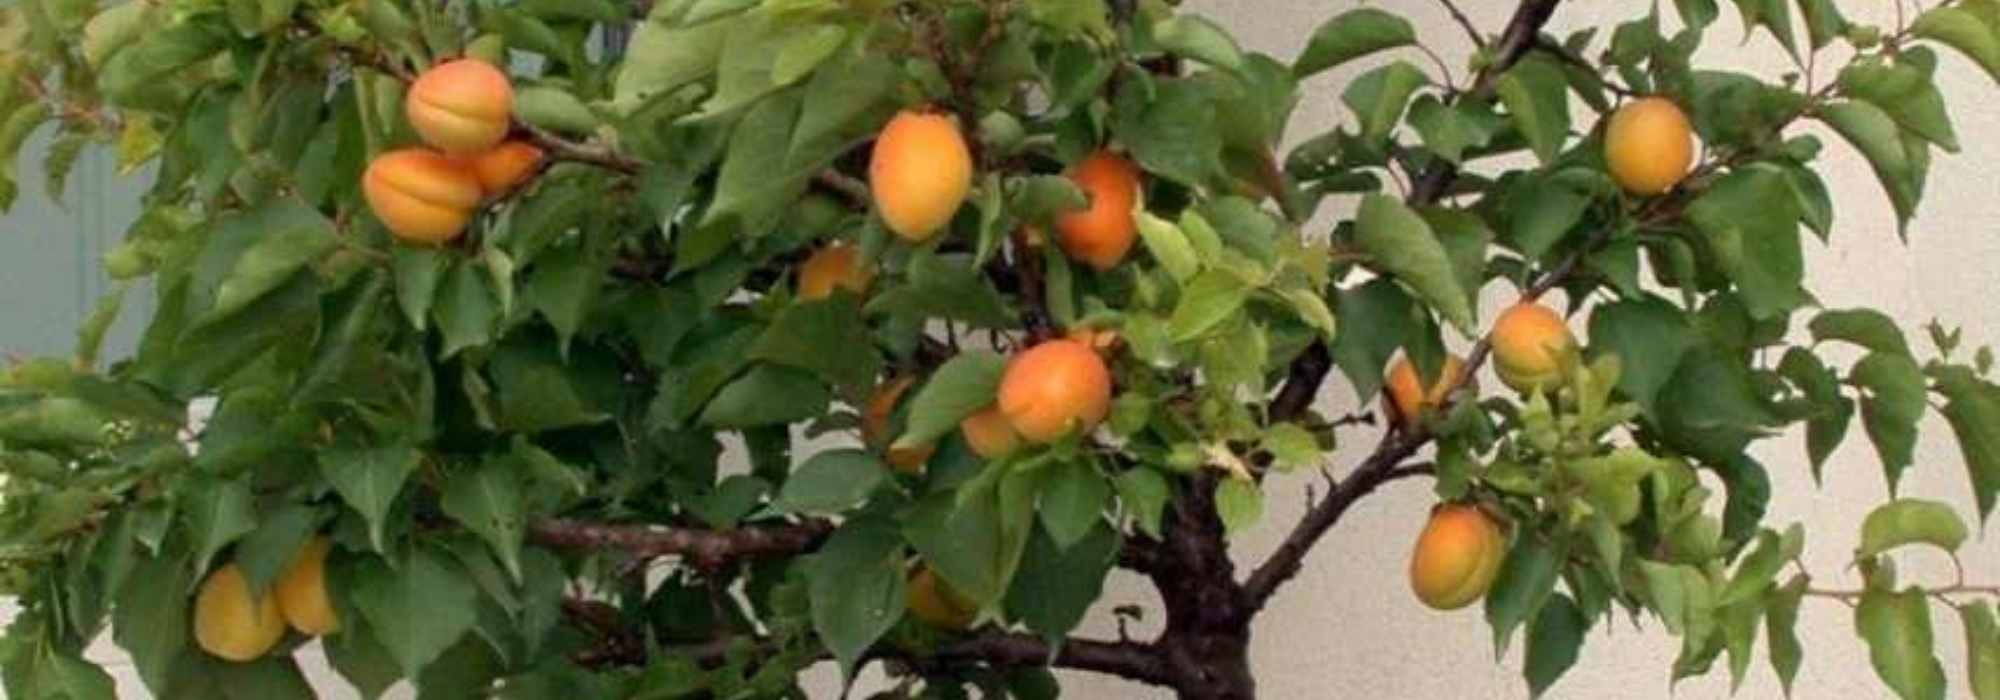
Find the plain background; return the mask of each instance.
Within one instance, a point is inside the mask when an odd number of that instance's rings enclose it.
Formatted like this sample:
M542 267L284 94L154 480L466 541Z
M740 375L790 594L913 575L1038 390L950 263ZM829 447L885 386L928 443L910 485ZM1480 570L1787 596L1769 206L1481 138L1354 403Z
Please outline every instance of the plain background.
M1405 558L1433 498L1426 481L1395 482L1359 504L1308 558L1304 572L1281 591L1256 626L1252 655L1263 698L1526 698L1518 649L1496 661L1488 629L1476 608L1444 615L1420 606L1407 591ZM2000 341L2000 314L1993 301L2000 277L2000 180L1992 166L2000 157L2000 115L1994 83L1971 63L1946 50L1938 77L1965 152L1939 155L1907 246L1897 240L1891 210L1865 162L1835 137L1817 129L1829 146L1821 166L1837 209L1833 248L1807 236L1810 288L1829 309L1865 304L1884 309L1904 325L1921 356L1933 350L1918 326L1934 318L1964 327L1967 347ZM134 213L132 180L116 178L102 159L85 158L71 186L68 209L55 208L39 196L39 158L31 152L21 163L23 203L0 222L0 277L13 284L17 302L0 306L0 351L23 354L67 351L77 321L106 286L93 262ZM1800 434L1760 442L1754 454L1771 469L1775 493L1767 521L1775 527L1802 521L1808 531L1807 564L1822 586L1851 587L1857 582L1846 568L1865 512L1888 498L1878 461L1857 424L1816 487L1806 467ZM1731 692L1722 663L1712 675L1670 686L1667 678L1679 644L1650 621L1636 625L1622 618L1593 630L1576 666L1548 695L1560 698L1710 698ZM1807 653L1794 697L1887 697L1852 630L1852 612L1838 602L1808 600L1798 629ZM1235 31L1246 48L1285 58L1297 55L1316 25L1358 3L1305 0L1189 0L1188 7ZM1971 512L1963 462L1942 419L1926 416L1916 463L1903 480L1903 495L1945 499ZM1767 34L1745 38L1730 3L1722 3L1722 18L1707 34L1698 65L1748 71L1771 80L1794 69ZM1337 99L1348 79L1384 61L1401 59L1434 71L1422 54L1400 49L1316 77L1309 83L1288 136L1293 142L1354 121ZM1305 508L1306 474L1270 481L1265 522L1233 546L1242 570L1267 555ZM1406 14L1464 82L1470 44L1433 0L1398 0L1374 4ZM1141 638L1157 633L1158 603L1147 582L1118 571L1082 634L1113 637L1112 606L1136 603L1153 612L1130 631ZM1599 51L1614 25L1645 13L1647 2L1566 2L1550 28L1556 36L1595 25ZM1955 697L1966 697L1962 633L1954 614L1934 613L1934 637ZM1108 700L1169 697L1167 693L1093 675L1065 673L1067 697ZM2000 584L2000 553L1982 529L1961 555L1970 580ZM1756 660L1738 695L1749 698L1782 697L1759 640ZM1330 471L1341 475L1373 445L1374 436L1365 430L1343 434L1343 449L1327 457ZM1487 0L1459 0L1481 30L1498 31L1514 4ZM1915 580L1949 581L1950 565L1940 554L1904 555L1903 567ZM1844 1L1841 8L1853 19L1894 26L1893 3ZM1336 415L1357 407L1351 390L1336 372L1321 396L1320 409ZM113 647L99 645L92 657L115 665L124 698L147 697ZM327 698L353 697L310 651L306 664ZM810 679L814 697L838 697L838 676L823 666ZM1513 291L1498 283L1485 289L1485 316L1506 304ZM1311 232L1323 232L1354 203L1331 201ZM1835 46L1821 55L1819 81L1830 80L1845 53ZM24 303L29 288L75 303ZM1595 117L1579 110L1577 128L1587 128ZM1662 20L1677 26L1670 2Z

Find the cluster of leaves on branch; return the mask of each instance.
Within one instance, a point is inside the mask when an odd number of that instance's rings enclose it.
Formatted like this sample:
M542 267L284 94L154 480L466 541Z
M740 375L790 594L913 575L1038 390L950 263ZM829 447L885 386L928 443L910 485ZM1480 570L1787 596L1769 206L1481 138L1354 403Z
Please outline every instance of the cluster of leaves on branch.
M1935 74L1980 69L2000 82L2000 1L1941 0L1881 27L1847 20L1836 0L1732 0L1744 27L1797 68L1777 77L1693 64L1702 42L1722 40L1716 0L1675 0L1668 16L1635 2L1632 21L1559 37L1545 32L1559 0L1523 0L1506 26L1482 31L1451 6L1474 49L1470 66L1446 66L1402 17L1374 5L1331 16L1291 61L1242 49L1219 25L1160 0L17 0L0 10L0 208L15 199L13 155L33 133L49 133L46 187L55 198L86 147L150 178L142 213L104 263L120 284L81 328L74 357L20 360L0 378L0 590L23 606L0 642L0 676L10 697L109 699L112 683L81 651L108 634L158 698L311 698L291 651L318 635L334 668L370 698L406 678L427 698L796 698L807 666L886 664L893 697L1054 697L1053 666L1110 673L1204 699L1254 696L1246 655L1254 617L1354 502L1391 480L1432 476L1440 504L1412 562L1417 598L1443 609L1480 601L1499 649L1524 638L1526 682L1539 694L1577 661L1588 629L1624 613L1655 620L1683 643L1675 680L1724 664L1740 683L1759 638L1787 688L1804 658L1794 627L1807 597L1846 602L1882 681L1902 698L1942 698L1947 674L1933 651L1933 602L1963 619L1972 694L2000 699L2000 588L1898 577L1892 552L1905 545L1962 546L1969 520L1947 504L1899 497L1870 512L1855 557L1864 586L1831 590L1803 571L1803 530L1765 522L1772 473L1814 477L1858 421L1893 491L1913 462L1919 422L1935 410L1953 431L1982 524L2000 494L2000 396L1990 356L1934 323L1923 354L1878 310L1814 308L1804 238L1839 245L1819 152L1851 146L1875 169L1905 236L1942 224L1917 215L1933 153L1960 148ZM1153 640L1070 638L1116 566L1152 577L1166 630ZM1232 562L1226 539L1263 521L1264 498L1318 482L1328 486L1265 562ZM1339 93L1348 124L1323 134L1287 134L1307 79L1360 65ZM137 350L106 362L99 350L125 296L152 297ZM1805 459L1767 468L1748 449L1803 425ZM1382 420L1313 411L1329 391L1372 405L1393 362ZM1481 290L1518 289L1519 320L1479 318ZM1375 441L1359 465L1325 464L1337 441ZM1471 382L1490 356L1510 392ZM1559 291L1568 314L1536 304Z

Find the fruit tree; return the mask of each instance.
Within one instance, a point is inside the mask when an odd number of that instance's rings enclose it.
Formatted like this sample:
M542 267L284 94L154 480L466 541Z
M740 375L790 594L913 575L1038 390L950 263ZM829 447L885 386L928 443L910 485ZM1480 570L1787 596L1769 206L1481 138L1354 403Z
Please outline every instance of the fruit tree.
M1246 51L1218 24L1156 0L21 0L0 4L0 152L49 124L51 189L84 148L102 148L151 178L142 213L104 264L123 284L84 325L73 357L17 359L0 376L0 591L22 605L0 644L0 674L10 698L98 700L113 686L81 650L108 636L157 698L309 698L294 650L313 642L365 697L406 679L426 698L796 698L807 667L886 668L889 697L1055 697L1058 668L1108 674L1198 700L1255 697L1247 650L1260 613L1356 502L1396 479L1435 488L1406 572L1415 605L1480 608L1499 648L1522 644L1527 688L1539 695L1575 663L1590 628L1629 615L1679 637L1675 678L1725 669L1739 680L1759 652L1788 687L1801 664L1798 617L1847 612L1885 688L1903 698L2000 697L2000 580L1899 577L1895 558L1910 547L1956 552L2000 496L2000 396L1990 352L1933 323L1925 346L1880 310L1819 307L1803 255L1805 235L1840 244L1818 154L1848 148L1870 163L1903 231L1918 223L1929 164L1960 145L1934 76L1980 70L2000 81L2000 0L1898 1L1892 23L1856 22L1837 0L1631 2L1628 21L1560 36L1546 30L1560 0L1520 0L1504 25L1480 27L1446 1L1473 59L1451 66L1390 6L1333 10L1295 58ZM1803 566L1804 529L1765 518L1773 470L1814 475L1837 444L1867 440L1893 495L1870 509L1852 561L1860 586L1830 587ZM1897 495L1925 415L1937 413L1961 449L1969 507ZM1158 589L1157 636L1073 637L1114 567L1140 574ZM1694 63L1722 5L1791 69L1775 75ZM1263 520L1265 498L1315 489L1310 507L1267 558L1231 552L1231 537ZM1342 127L1290 135L1304 79L1346 67ZM143 336L130 356L99 357L125 294L153 297ZM1767 466L1749 453L1792 427L1805 435L1799 459ZM1932 615L1962 624L1967 658L1940 659ZM1336 442L1374 445L1357 464L1328 463ZM1506 311L1481 319L1477 300L1500 294ZM0 167L0 204L13 200L12 167Z

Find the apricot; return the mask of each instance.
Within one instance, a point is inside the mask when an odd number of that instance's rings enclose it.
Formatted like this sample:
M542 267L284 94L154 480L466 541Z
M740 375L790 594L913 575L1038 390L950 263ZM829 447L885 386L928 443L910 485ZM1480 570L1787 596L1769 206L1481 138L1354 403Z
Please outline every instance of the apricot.
M1670 100L1657 96L1631 101L1610 115L1604 138L1604 155L1610 175L1624 190L1639 195L1654 195L1668 191L1687 174L1693 161L1692 131L1686 115Z
M1553 391L1562 382L1562 358L1576 351L1577 341L1559 314L1547 307L1533 302L1524 301L1504 311L1495 321L1491 340L1495 371L1504 383L1522 393Z
M879 387L870 397L864 406L861 429L864 443L874 448L880 449L892 443L895 437L890 434L890 419L901 397L914 383L915 377L903 377L889 382ZM934 445L925 445L887 449L886 458L890 465L898 471L909 474L916 474L921 472L925 463L935 450Z
M338 630L339 623L325 586L324 564L331 547L330 541L324 537L314 537L306 543L275 584L274 593L285 621L295 630L309 636L321 636Z
M817 250L801 264L798 274L798 297L803 300L817 300L829 297L836 288L844 289L857 295L865 294L872 282L874 270L859 263L860 253L854 246L843 243L836 243Z
M956 591L926 567L920 566L912 572L906 587L906 600L908 608L917 619L931 626L954 631L962 631L971 627L978 612L977 604Z
M454 240L461 234L483 195L479 181L469 168L436 152L420 149L406 149L385 153L372 160L363 176L362 190L371 210L396 237L406 242L435 246Z
M869 169L869 182L875 205L890 231L905 240L916 244L927 240L948 224L969 193L972 179L972 157L956 121L947 115L905 110L894 117L882 130L873 147Z
M201 585L195 602L193 625L197 644L212 655L234 662L248 662L262 656L277 644L285 632L286 624L275 595L256 598L237 564L230 564L216 570Z
M1452 610L1464 607L1484 596L1496 578L1505 555L1506 541L1498 523L1480 507L1464 504L1445 504L1435 509L1416 542L1410 566L1411 586L1417 598L1427 606L1440 610Z
M1463 359L1454 354L1447 356L1437 378L1427 393L1421 390L1417 370L1407 357L1399 357L1387 374L1383 400L1385 410L1394 419L1406 427L1415 427L1424 412L1435 410L1443 404L1452 387L1464 372Z
M1004 457L1014 452L1020 445L1021 436L1017 434L1005 414L995 404L962 419L960 429L964 439L971 450L982 458L993 459Z
M998 406L1016 433L1026 440L1037 443L1052 442L1074 431L1088 432L1106 417L1111 403L1111 377L1105 362L1088 344L1068 339L1056 339L1044 342L1012 358L1004 371L998 391Z
M1129 251L1136 239L1136 223L1133 212L1139 196L1139 170L1129 161L1108 151L1098 151L1073 166L1068 175L1090 200L1087 208L1062 214L1056 221L1059 244L1068 255L1101 271L1117 265Z
M539 166L545 154L540 148L530 143L518 140L505 142L469 159L468 163L487 197L497 196L513 189L528 180Z
M470 156L498 145L509 129L513 95L508 76L494 65L474 59L458 59L435 65L418 76L406 92L405 113L410 124L426 143L449 154Z

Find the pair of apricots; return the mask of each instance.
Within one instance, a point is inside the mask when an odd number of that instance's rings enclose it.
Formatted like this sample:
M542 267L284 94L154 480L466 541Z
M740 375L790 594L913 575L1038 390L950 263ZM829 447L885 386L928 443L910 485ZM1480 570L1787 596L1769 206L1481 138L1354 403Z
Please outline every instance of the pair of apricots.
M372 160L363 176L362 189L370 208L394 236L407 243L436 246L458 239L482 201L513 189L532 175L545 157L542 150L529 142L505 139L510 128L513 97L509 78L495 66L476 59L458 59L426 69L410 86L404 101L406 119L428 147L412 147L385 152Z
M211 655L233 662L248 662L263 656L282 639L288 627L308 636L322 636L339 629L339 620L325 588L324 564L332 543L324 537L315 537L307 542L268 592L260 596L253 592L239 565L232 563L216 569L202 584L197 595L193 615L193 629L197 644Z
M1100 352L1100 333L1080 330L1069 337L1046 340L1010 358L1003 372L994 403L962 419L958 427L970 450L984 459L1002 458L1027 443L1046 444L1074 433L1088 432L1102 422L1109 412L1112 392L1111 373ZM891 466L905 473L918 473L935 449L933 445L891 447L890 418L897 404L916 379L906 376L886 382L871 395L862 410L862 436L865 444L884 450Z

